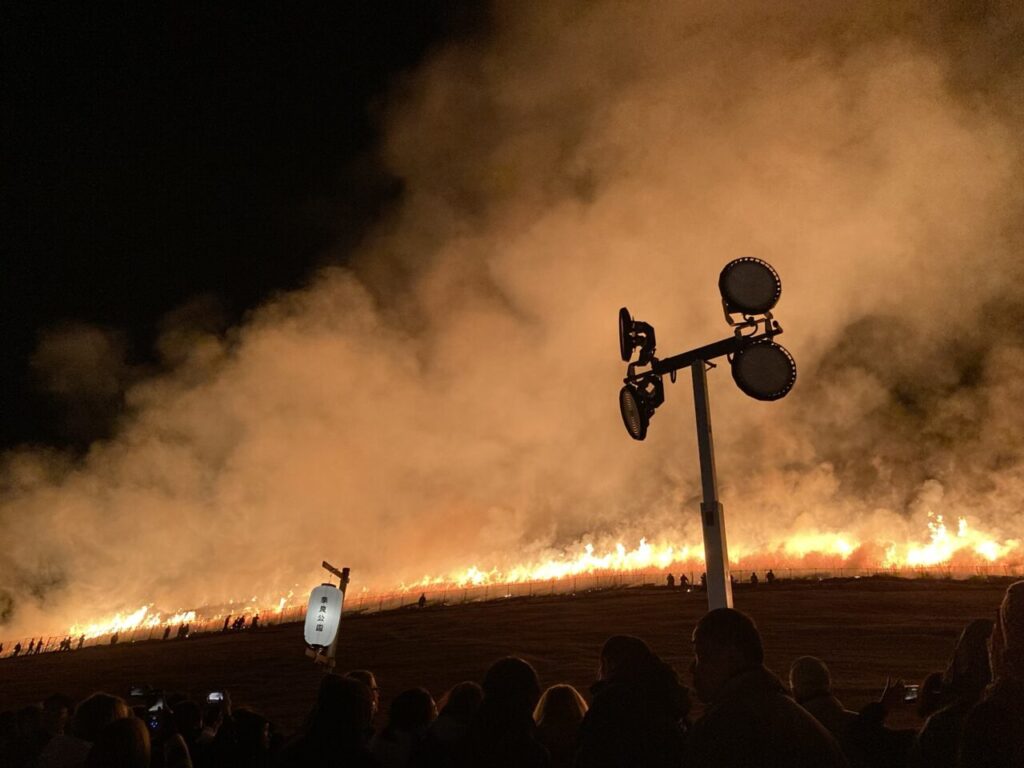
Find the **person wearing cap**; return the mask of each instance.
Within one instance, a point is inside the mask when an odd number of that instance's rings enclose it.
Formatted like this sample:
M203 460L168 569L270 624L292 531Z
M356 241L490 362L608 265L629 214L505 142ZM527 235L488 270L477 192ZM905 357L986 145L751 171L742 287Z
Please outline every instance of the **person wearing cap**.
M969 713L962 736L959 765L963 768L1017 768L1024 765L1024 581L1017 581L1007 588L992 631L990 658L994 682L985 696Z

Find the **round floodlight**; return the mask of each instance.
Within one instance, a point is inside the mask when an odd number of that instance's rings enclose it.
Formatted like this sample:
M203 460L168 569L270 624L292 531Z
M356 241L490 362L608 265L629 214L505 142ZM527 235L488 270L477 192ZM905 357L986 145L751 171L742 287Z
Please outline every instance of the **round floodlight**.
M767 263L757 258L745 257L733 261L726 265L719 276L719 289L729 311L747 314L763 314L770 311L776 304L781 294L781 281L775 270Z
M734 355L731 364L733 378L740 389L749 396L758 400L771 401L784 397L792 388L795 383L797 374L795 361L785 348L771 340L764 339L746 346Z
M623 307L619 313L619 339L621 359L625 362L629 362L634 348L633 338L632 340L633 321L627 308Z
M635 440L642 441L646 436L649 423L649 418L644 396L637 387L628 384L620 390L619 400L621 416L628 433Z

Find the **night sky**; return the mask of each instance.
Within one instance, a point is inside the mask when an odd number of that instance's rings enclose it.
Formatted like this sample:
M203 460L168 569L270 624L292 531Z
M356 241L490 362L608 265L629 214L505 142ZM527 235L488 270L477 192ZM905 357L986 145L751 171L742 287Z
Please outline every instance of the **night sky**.
M153 344L169 312L198 312L206 324L227 328L274 293L301 285L320 264L343 261L376 220L402 199L402 180L385 173L374 155L390 90L442 41L478 33L486 23L484 7L430 0L403 3L348 2L314 13L287 12L267 3L195 4L156 11L129 2L91 6L26 2L5 5L3 28L3 158L0 320L4 341L0 371L0 449L27 443L79 449L110 433L122 408L116 391L84 405L47 390L33 361L43 334L75 322L99 326L121 340L126 374L113 388L160 368Z

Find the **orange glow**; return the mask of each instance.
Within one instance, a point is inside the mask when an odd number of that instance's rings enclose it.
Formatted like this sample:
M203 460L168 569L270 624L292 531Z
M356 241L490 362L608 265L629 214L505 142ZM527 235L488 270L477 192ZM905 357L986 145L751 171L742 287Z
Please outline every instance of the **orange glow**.
M963 568L1019 565L1020 540L999 538L971 526L965 518L959 517L954 528L942 514L927 512L925 534L919 540L887 541L877 535L868 540L851 530L812 530L789 536L754 550L739 541L731 546L732 567L738 570L844 568L854 571L894 571L953 566ZM357 609L385 597L415 592L543 582L555 582L581 576L689 569L694 575L703 568L704 556L701 543L672 541L667 537L641 538L633 548L620 541L601 551L590 541L540 559L516 563L508 567L471 565L386 588L362 586L357 594L350 593L349 606ZM195 622L195 629L214 627L227 616L260 614L264 619L284 616L284 612L300 610L306 593L297 586L276 598L251 597L219 609L199 609L166 614L153 610L152 603L131 611L72 625L66 633L74 637L94 638L136 630L155 629ZM865 553L875 553L867 560Z

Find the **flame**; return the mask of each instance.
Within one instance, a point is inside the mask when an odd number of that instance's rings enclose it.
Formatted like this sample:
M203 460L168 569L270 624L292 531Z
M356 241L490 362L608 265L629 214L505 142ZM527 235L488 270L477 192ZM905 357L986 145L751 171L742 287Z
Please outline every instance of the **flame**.
M957 517L955 526L948 524L944 515L928 511L924 521L927 534L919 540L887 541L875 536L862 536L851 530L808 530L753 548L739 542L731 547L732 567L745 570L790 567L835 567L897 569L917 569L940 566L986 566L1008 564L1020 548L1020 539L1000 539L971 526L965 517ZM362 585L358 596L366 601L399 593L445 588L466 588L563 580L592 574L687 569L694 573L703 568L704 554L701 542L679 542L666 536L641 538L635 547L629 548L621 540L600 549L590 540L530 561L482 568L477 563L442 574L425 575L419 580L383 589ZM71 625L66 632L73 637L95 638L145 629L155 630L197 622L213 628L230 615L276 614L280 618L287 609L302 609L306 593L291 589L275 598L255 595L223 604L221 609L201 609L164 613L155 610L152 603L107 617Z
M151 604L141 607L133 612L123 615L119 613L105 619L84 624L74 624L68 628L68 635L75 637L83 636L88 639L96 637L142 629L179 625L197 620L197 613L193 610L179 612L165 617L160 612L150 613Z

